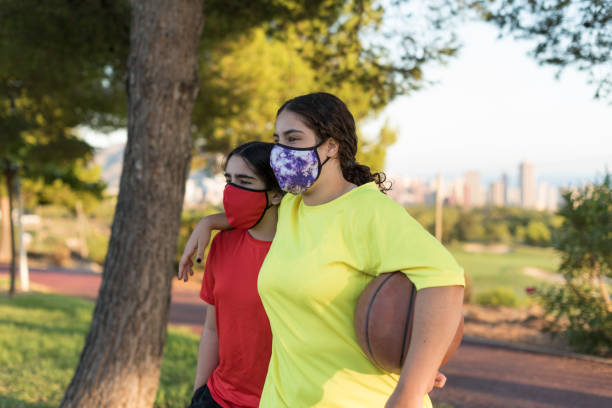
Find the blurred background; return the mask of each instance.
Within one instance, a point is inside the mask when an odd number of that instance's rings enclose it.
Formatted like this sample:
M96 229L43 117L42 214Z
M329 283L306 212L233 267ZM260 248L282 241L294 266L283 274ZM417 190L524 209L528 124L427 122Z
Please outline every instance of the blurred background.
M177 262L191 231L201 216L220 211L224 181L221 170L224 153L248 140L272 140L276 109L287 99L306 92L327 91L345 100L358 123L360 140L359 159L376 171L384 171L394 187L388 194L449 248L466 272L466 336L611 357L612 199L608 169L612 164L612 5L609 1L408 0L287 2L206 2L207 17L198 51L199 91L192 119L193 149L176 252ZM38 292L51 292L95 298L108 249L127 140L127 65L130 42L130 4L126 1L5 1L0 6L0 280L8 330L14 333L0 343L9 348L29 335L17 322L26 318L22 308L48 308L54 315L37 318L64 325L61 313L76 313L75 338L68 341L74 352L48 371L30 367L56 386L34 397L35 383L20 377L15 352L0 359L11 371L0 376L0 406L56 406L70 377L89 324L92 303L60 296L48 298ZM179 406L189 392L193 356L197 349L198 319L174 322L171 311L170 323L178 329L170 335L167 352L176 356L164 368L155 406ZM96 277L67 294L60 279L80 274ZM200 275L180 290L191 291L184 302L196 304ZM11 304L5 294L33 292L38 293ZM457 401L442 398L441 406L469 406ZM33 338L44 338L49 329L40 328ZM60 276L46 281L44 271Z

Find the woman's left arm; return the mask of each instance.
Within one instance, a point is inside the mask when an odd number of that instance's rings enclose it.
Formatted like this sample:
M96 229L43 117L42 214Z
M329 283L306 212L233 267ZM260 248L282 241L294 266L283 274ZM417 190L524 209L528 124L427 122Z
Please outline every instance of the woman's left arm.
M403 366L398 384L387 403L385 408L422 408L424 395L430 391L432 382L449 347L454 337L461 318L464 288L460 286L444 286L420 289L417 293L415 304L415 312L411 343Z

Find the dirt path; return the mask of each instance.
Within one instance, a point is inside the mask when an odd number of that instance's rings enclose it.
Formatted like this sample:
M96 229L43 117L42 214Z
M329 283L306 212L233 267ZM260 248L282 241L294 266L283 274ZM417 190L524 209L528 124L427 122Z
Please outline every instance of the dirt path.
M555 407L590 408L612 407L612 365L569 358L524 352L498 347L485 346L465 341L449 364L442 369L448 378L446 388L432 392L431 396L434 401L451 404L455 408L551 408ZM34 284L46 286L53 292L95 299L101 280L101 275L55 270L48 271L33 268L30 279ZM204 316L204 310L198 295L198 285L192 282L188 284L175 280L173 284L170 324L186 326L199 335ZM7 278L7 267L0 265L0 278Z

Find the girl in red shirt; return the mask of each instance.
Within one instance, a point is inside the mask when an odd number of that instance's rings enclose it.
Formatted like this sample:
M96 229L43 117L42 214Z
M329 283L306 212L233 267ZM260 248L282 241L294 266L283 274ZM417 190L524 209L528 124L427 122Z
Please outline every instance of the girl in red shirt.
M221 232L215 236L208 254L200 296L207 305L206 318L200 341L194 387L194 394L190 408L245 408L258 406L270 358L272 337L268 320L257 291L257 276L276 232L277 212L282 196L282 192L270 166L270 154L273 143L251 142L235 148L227 157L225 168L226 185L223 198L223 204L229 223L234 229ZM192 263L187 268L192 275ZM183 279L187 280L187 271Z

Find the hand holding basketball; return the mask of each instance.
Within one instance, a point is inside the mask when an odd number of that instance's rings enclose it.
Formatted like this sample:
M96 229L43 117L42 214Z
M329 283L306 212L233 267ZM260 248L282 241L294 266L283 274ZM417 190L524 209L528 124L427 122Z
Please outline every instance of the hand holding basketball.
M365 289L360 297L355 311L354 324L358 341L362 349L374 365L393 373L399 373L407 354L412 334L415 298L417 294L416 289L410 280L401 272L381 274L371 281ZM463 317L457 329L455 336L447 352L442 361L441 366L447 363L457 350L461 342L463 331Z

